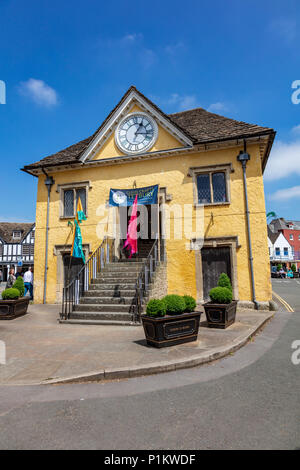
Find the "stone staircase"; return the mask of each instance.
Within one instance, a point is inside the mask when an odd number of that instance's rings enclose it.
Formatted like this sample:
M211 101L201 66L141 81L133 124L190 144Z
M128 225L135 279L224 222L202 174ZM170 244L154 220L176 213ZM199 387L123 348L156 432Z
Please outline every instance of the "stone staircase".
M69 319L64 321L69 323L92 324L140 325L134 322L134 316L131 311L131 307L135 294L136 281L143 264L143 259L138 258L130 260L124 260L107 264L103 270L92 282L89 286L89 290L85 292L84 296L80 298L79 304L75 305L75 309L70 315Z

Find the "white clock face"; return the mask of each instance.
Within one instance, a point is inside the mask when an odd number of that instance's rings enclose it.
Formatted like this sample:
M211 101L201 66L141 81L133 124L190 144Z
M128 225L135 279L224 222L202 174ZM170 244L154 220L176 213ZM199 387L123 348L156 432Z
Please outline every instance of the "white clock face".
M129 115L121 121L117 128L115 136L116 142L121 151L128 154L133 154L142 153L150 149L154 144L157 138L158 131L157 130L157 125L153 119L144 113L134 113Z

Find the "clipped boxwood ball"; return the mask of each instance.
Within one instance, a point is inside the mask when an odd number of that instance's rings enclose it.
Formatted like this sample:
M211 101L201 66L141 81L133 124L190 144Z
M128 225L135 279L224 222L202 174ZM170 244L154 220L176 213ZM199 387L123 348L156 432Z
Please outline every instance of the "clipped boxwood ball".
M148 303L147 305L146 312L148 316L157 317L161 317L165 316L166 312L166 305L164 301L162 300L155 299L151 299Z
M232 301L232 291L229 289L225 287L216 287L212 289L211 289L209 293L210 298L213 303L226 304L231 303Z
M7 288L9 289L5 289L2 293L2 299L5 300L11 300L18 299L20 296L20 292L18 289L14 288Z
M184 295L183 298L185 302L186 308L185 307L185 312L189 312L189 313L194 311L196 307L196 303L195 299L191 296L187 295Z
M25 296L24 295L25 290L24 281L22 277L23 276L18 276L18 277L12 287L12 288L17 289L19 290L20 294L21 297Z
M176 295L166 295L163 300L166 304L167 315L168 314L180 314L184 312L186 308L186 305L185 301L182 296Z

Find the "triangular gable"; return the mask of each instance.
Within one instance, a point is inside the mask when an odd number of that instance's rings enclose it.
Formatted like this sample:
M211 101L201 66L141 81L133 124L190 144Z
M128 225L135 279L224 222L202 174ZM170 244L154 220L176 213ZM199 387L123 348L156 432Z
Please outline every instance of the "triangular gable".
M117 105L105 120L86 149L80 157L81 162L92 160L96 154L107 141L114 131L116 127L122 118L131 112L132 109L136 106L148 113L153 117L159 126L164 129L170 134L184 147L192 147L193 143L193 139L184 131L178 126L164 113L153 103L136 89L135 87L131 87L125 94ZM151 149L150 151L146 153L151 153Z

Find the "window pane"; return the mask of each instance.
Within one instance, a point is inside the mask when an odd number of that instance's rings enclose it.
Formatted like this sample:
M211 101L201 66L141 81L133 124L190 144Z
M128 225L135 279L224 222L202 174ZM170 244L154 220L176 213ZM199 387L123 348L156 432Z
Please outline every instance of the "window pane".
M226 202L226 188L225 173L223 172L219 172L217 173L213 173L212 176L213 196L214 203L215 202Z
M85 215L86 213L86 190L85 188L81 188L76 190L76 206L77 208L78 198L80 197L84 213Z
M64 216L66 217L70 217L74 216L74 195L73 190L65 190L64 193Z
M203 204L212 202L211 201L210 186L209 174L202 174L197 176L197 180L198 198L198 202Z

